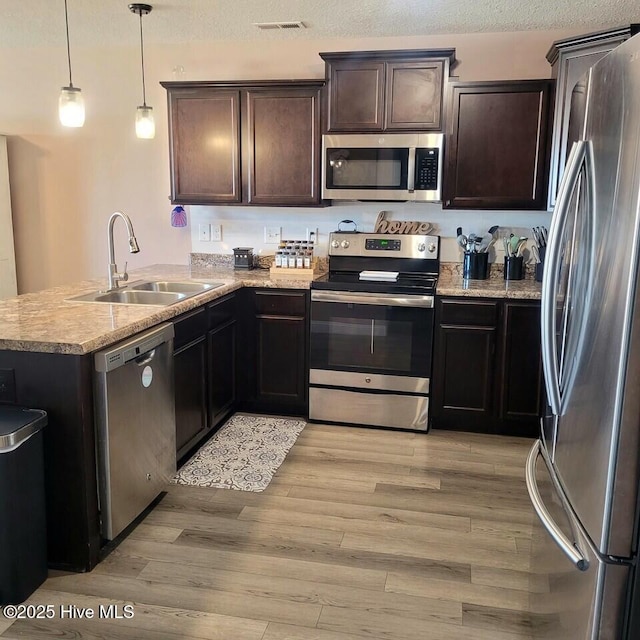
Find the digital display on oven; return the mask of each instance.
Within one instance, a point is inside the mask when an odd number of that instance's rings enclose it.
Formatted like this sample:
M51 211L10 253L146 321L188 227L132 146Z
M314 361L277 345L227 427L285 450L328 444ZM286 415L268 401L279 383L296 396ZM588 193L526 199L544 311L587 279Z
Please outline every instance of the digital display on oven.
M393 239L367 239L365 242L365 250L374 250L401 251L401 240Z

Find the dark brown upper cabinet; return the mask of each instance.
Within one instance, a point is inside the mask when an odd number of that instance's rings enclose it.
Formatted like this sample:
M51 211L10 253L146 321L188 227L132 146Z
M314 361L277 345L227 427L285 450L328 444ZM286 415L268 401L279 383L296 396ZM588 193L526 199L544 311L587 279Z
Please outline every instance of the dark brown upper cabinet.
M522 81L452 83L450 87L451 99L451 128L446 144L446 155L443 204L444 208L516 209L545 210L550 140L550 108L554 84L554 80L526 80Z
M168 93L171 188L171 202L183 204L246 204L284 206L319 205L320 118L322 81L257 81L253 82L162 82Z
M455 63L455 49L438 49L431 50L369 51L325 53L319 54L325 61L328 93L327 112L327 132L416 131L442 130L443 91L450 67Z
M579 93L574 94L574 88L583 75L599 60L610 51L640 31L640 24L632 24L619 28L576 36L554 42L546 56L552 68L552 76L557 82L555 100L550 168L548 208L552 209L555 205L556 196L562 174L572 143L581 136L581 126L574 126L576 122L569 122L572 105Z

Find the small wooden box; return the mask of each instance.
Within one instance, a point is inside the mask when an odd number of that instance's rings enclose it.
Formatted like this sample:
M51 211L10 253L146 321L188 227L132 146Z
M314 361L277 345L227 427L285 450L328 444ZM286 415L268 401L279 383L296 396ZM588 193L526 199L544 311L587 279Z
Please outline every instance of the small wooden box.
M275 264L270 267L270 274L271 278L275 279L294 280L311 281L318 275L317 262L317 258L314 257L311 268L288 268L276 267Z
M270 269L270 276L274 279L293 280L312 281L317 274L317 271L313 268L285 268L273 266Z

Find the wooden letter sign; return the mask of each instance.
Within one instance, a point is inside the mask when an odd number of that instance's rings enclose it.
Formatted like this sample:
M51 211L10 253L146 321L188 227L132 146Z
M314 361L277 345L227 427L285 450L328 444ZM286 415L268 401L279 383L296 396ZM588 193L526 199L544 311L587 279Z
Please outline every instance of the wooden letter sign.
M374 233L381 234L402 234L427 235L432 231L432 226L429 222L407 221L390 221L386 220L386 211L381 211L376 220L374 228Z

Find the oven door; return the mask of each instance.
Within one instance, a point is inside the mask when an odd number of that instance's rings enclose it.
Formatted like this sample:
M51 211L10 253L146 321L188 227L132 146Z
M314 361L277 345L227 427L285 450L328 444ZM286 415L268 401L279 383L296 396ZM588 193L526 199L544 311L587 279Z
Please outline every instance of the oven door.
M428 429L428 403L433 331L433 296L427 296L321 291L312 291L310 355L309 418L316 421L384 427L424 431Z
M310 369L337 372L349 372L395 376L419 379L428 388L431 367L433 325L433 296L321 291L311 291L311 314Z

